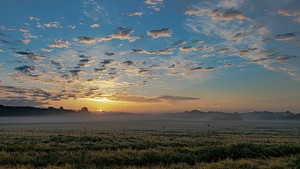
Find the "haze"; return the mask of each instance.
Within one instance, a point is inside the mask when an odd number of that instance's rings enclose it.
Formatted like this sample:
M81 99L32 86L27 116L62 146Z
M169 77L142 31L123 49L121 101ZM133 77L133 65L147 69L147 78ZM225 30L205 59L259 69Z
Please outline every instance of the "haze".
M272 1L274 0L222 0L193 1L183 0L176 1L166 0L134 0L126 1L122 0L104 1L89 0L73 1L30 1L0 0L0 104L13 106L56 107L63 106L68 109L78 110L86 106L91 111L112 111L142 113L181 112L187 110L242 112L259 110L300 112L300 62L299 55L300 3L296 0Z

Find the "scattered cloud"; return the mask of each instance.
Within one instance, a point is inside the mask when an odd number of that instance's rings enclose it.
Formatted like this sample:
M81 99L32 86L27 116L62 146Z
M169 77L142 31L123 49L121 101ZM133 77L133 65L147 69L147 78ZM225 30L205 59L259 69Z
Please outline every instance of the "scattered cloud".
M210 9L204 8L206 9L202 9L190 8L186 10L185 13L187 15L197 15L204 12L206 12Z
M24 74L28 74L32 73L35 69L37 67L30 65L23 65L25 66L20 66L15 68L15 70L16 70L21 73Z
M275 40L281 41L285 41L292 40L296 38L296 34L294 33L287 33L283 34L279 34L274 37Z
M129 95L114 95L109 98L112 100L124 102L129 102L144 103L165 102L174 102L187 101L191 101L200 100L200 98L191 97L175 96L165 95L154 97L137 96Z
M30 39L25 39L20 41L22 42L22 43L26 45L28 45L30 43Z
M30 21L39 21L39 18L38 18L31 16L29 18Z
M67 48L71 45L67 40L63 40L61 39L59 40L54 40L54 43L50 44L48 44L48 47L53 48Z
M68 25L67 28L74 29L77 27L74 25Z
M181 52L185 52L198 51L203 49L205 47L201 47L187 46L182 46L184 47L180 47L179 49Z
M280 9L282 10L278 10L277 13L283 16L295 17L299 15L300 15L300 11L291 11L284 9Z
M219 54L224 54L230 51L229 48L224 48L216 50L216 52L221 53Z
M34 99L31 100L21 96L17 97L8 97L2 98L0 99L0 103L1 105L12 106L29 106L38 107L42 106L46 104L48 104L48 102L44 102L38 101Z
M171 30L168 28L161 28L163 29L155 30L147 31L147 35L151 36L154 40L155 39L161 37L171 37Z
M38 55L34 53L30 52L16 52L15 55L17 56L24 57L32 61L39 61L37 60L42 59L46 57L44 56Z
M214 20L229 21L235 19L244 20L248 20L250 21L251 19L245 16L244 16L242 12L234 9L229 9L217 8L219 9L215 9L209 12L209 16Z
M105 52L107 53L103 53L107 56L114 56L116 54L111 52Z
M53 50L54 49L41 48L41 51L46 52L52 52Z
M89 44L93 44L97 42L97 40L93 38L87 37L82 36L82 37L75 38L74 40L80 43Z
M100 26L100 24L91 24L90 27L93 28L99 28Z
M101 7L100 3L95 0L84 0L82 1L83 5L83 14L88 18L94 21L102 20L103 21L110 23L109 19L108 18L108 12L102 7Z
M72 69L74 70L70 70L69 72L73 77L78 76L81 71L82 73L82 70L76 69Z
M153 9L155 11L159 11L161 6L163 6L163 0L145 0L144 3L148 5L149 5L149 7Z
M117 28L119 29L117 30L112 34L109 36L114 39L127 40L130 42L133 42L141 38L137 37L133 37L129 35L132 34L134 31L133 30L128 28L120 27L121 28Z
M37 27L40 28L46 28L44 27L51 28L61 28L62 30L62 27L61 27L59 22L51 22L43 24L42 24L38 22Z
M164 95L157 98L160 100L173 101L187 101L200 100L200 98L190 97L175 96Z
M175 46L179 45L183 45L187 43L185 40L179 40L175 42L171 45Z
M150 51L138 49L132 49L131 52L132 53L145 54L156 55L163 54L161 55L169 54L173 54L174 52L173 53L174 48L165 48L167 49L159 50Z
M107 65L114 63L114 60L110 59L106 59L101 62L100 63L101 66L105 67Z
M193 68L188 69L191 71L202 70L207 71L216 69L213 67L195 67Z
M135 16L139 16L143 15L143 12L129 12L122 15L124 15L131 16L129 17Z
M98 37L97 42L109 41L112 40L112 37L101 37L103 38L99 38Z
M134 64L134 62L129 60L128 60L121 63L128 66L130 66Z

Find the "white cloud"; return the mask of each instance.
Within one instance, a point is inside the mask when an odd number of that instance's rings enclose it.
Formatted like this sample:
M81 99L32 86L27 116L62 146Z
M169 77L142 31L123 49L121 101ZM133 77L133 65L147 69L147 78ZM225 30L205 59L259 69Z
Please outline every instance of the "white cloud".
M30 15L29 20L34 21L39 21L39 18L38 18L31 16Z
M124 15L131 16L140 16L144 13L142 12L129 12Z
M93 28L99 28L101 26L98 24L91 24L90 27Z
M60 23L58 22L50 22L43 25L46 27L51 28L53 27L56 28L61 28Z
M87 37L77 37L79 38L75 38L74 40L80 43L91 44L93 44L97 42L97 40L93 38Z
M171 30L168 28L161 28L163 29L155 30L147 31L147 34L153 38L154 39L161 37L171 37Z
M30 39L25 39L20 41L22 42L22 43L26 45L28 45L30 43Z
M67 48L71 45L67 40L63 40L61 39L59 40L54 40L54 43L50 44L48 44L48 47L53 48Z

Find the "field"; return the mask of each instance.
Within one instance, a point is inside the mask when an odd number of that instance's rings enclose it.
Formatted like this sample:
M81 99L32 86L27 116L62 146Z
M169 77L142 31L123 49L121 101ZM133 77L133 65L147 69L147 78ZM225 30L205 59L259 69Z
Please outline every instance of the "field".
M222 169L226 168L263 169L289 169L300 169L300 127L298 123L274 122L199 122L173 121L129 121L109 122L100 121L91 123L47 124L0 124L0 168L76 168L80 169L89 168L187 168Z

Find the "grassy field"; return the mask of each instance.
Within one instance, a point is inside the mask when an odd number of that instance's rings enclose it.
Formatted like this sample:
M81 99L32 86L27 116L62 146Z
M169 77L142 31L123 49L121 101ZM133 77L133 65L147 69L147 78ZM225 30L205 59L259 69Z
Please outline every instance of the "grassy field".
M184 125L164 126L144 128L137 127L125 128L123 122L118 128L115 123L113 129L108 130L101 126L96 127L88 124L65 125L65 127L56 127L60 125L43 124L26 126L22 125L16 126L0 126L0 168L76 168L80 169L89 168L187 168L222 169L226 168L263 169L300 169L300 141L299 126L294 127L287 125L260 125L230 125L212 124L193 127Z

